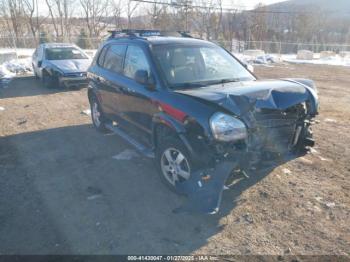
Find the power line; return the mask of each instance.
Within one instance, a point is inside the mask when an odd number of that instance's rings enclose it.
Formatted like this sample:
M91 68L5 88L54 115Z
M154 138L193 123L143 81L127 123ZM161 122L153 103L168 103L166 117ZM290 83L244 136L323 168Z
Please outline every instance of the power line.
M216 7L212 6L194 5L185 3L171 2L165 2L149 0L132 0L130 1L145 3L156 4L165 5L173 7L177 7L194 8L202 9L219 10L231 12L245 12L256 13L277 14L309 14L313 12L303 11L282 11L274 10L276 11L270 10L263 10L255 9L251 10L236 8ZM240 6L238 7L242 7L244 6Z

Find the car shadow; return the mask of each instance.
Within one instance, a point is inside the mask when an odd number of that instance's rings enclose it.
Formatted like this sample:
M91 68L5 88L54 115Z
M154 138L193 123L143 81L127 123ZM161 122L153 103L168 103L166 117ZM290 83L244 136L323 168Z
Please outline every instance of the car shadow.
M29 96L33 96L51 94L70 91L72 91L68 89L56 88L54 87L49 89L44 87L42 81L39 79L37 79L33 76L20 76L13 78L5 88L0 88L0 99L5 98L24 97Z
M241 194L267 176L275 166L249 174L250 179L243 179L230 190L224 192L221 211L215 215L193 214L186 213L174 214L173 209L181 205L187 199L173 194L161 183L152 160L143 157L137 154L124 154L133 149L116 135L102 135L96 132L91 125L77 125L20 134L0 138L0 156L1 176L6 182L1 183L0 221L3 225L0 229L0 249L2 253L27 254L39 253L46 254L188 254L206 245L209 239L225 228L219 221L230 213L237 205Z

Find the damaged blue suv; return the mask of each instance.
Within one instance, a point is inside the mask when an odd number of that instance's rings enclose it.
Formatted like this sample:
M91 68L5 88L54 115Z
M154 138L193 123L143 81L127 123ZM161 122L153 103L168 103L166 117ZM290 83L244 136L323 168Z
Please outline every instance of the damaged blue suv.
M215 214L219 208L222 192L229 177L236 172L244 172L258 169L260 164L275 159L287 158L291 155L297 155L314 144L310 127L318 111L318 102L317 91L312 81L303 79L260 80L229 52L213 43L193 38L184 32L173 33L150 30L125 30L111 32L111 36L100 47L88 71L89 86L88 91L93 123L99 132L115 132L145 155L154 158L161 179L171 190L188 196L188 201L175 211L197 211Z

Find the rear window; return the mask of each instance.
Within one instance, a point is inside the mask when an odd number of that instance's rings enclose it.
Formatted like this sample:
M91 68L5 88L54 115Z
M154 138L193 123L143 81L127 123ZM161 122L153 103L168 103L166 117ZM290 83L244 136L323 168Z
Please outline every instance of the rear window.
M105 55L108 49L108 45L107 47L104 47L100 53L98 58L97 63L98 65L103 66Z

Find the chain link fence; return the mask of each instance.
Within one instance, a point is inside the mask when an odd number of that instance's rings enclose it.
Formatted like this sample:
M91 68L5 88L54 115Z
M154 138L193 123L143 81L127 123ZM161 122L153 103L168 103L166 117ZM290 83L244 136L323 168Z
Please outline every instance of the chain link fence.
M345 44L327 43L301 43L285 42L263 41L240 41L235 40L231 41L212 41L224 47L228 50L235 53L241 53L245 50L257 49L265 51L265 53L276 54L296 54L300 50L307 50L311 51L315 53L319 53L323 51L332 51L336 53L347 51L345 52L350 52L350 45Z
M241 53L246 50L257 49L265 51L265 53L282 54L296 54L300 50L308 50L317 53L324 51L332 51L336 53L344 51L350 51L350 45L342 44L316 43L298 43L288 42L266 41L242 41L234 40L230 41L212 40L214 42L224 47L228 50L235 53ZM83 38L80 36L71 36L64 39L57 37L56 38L52 37L45 39L30 37L17 37L11 36L3 37L0 37L0 48L5 49L17 49L22 48L33 49L37 47L40 42L65 42L77 44L79 46L84 49L97 49L100 44L106 37L98 37L90 38L92 37Z

